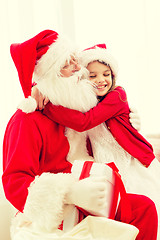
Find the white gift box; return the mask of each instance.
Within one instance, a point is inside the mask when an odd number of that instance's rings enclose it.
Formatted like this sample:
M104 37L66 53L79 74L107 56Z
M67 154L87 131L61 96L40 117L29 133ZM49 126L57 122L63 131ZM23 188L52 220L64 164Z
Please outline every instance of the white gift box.
M114 163L107 164L103 163L95 163L92 161L87 161L75 160L72 166L71 172L77 181L87 177L96 176L104 176L106 177L106 181L108 193L106 198L107 206L106 208L98 212L87 212L87 210L83 209L80 208L73 205L68 205L68 213L65 217L63 223L63 231L66 232L70 230L76 225L80 222L82 221L83 217L81 219L81 213L80 213L82 210L82 216L85 215L85 216L90 215L98 216L98 218L100 217L104 217L107 219L112 218L110 219L114 219L120 199L121 199L121 217L123 214L123 219L125 220L130 219L131 209L130 203L129 203L125 189L117 168Z
M106 180L108 194L106 198L107 206L104 210L103 208L100 212L90 212L90 214L97 216L105 217L109 218L112 205L114 191L115 179L113 171L109 166L103 163L93 163L91 167L92 168L85 168L84 170L84 166L86 162L78 160L75 160L72 167L71 171L75 179L79 180L81 177L82 171L85 171L84 175L84 179L87 176L105 176L107 181Z

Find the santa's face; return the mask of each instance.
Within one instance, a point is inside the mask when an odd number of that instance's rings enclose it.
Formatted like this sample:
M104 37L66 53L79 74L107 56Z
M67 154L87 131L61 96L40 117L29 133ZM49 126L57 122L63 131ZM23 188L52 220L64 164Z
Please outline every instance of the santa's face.
M94 87L95 87L97 96L102 96L106 95L108 91L109 91L112 86L112 75L110 67L104 64L97 61L95 61L88 64L87 68L89 72L89 78L91 82L92 82Z
M68 61L70 62L66 61L65 66L61 69L60 73L61 71L61 76L64 77L69 77L73 75L73 74L81 69L81 67L78 62L74 57L71 57L70 61Z

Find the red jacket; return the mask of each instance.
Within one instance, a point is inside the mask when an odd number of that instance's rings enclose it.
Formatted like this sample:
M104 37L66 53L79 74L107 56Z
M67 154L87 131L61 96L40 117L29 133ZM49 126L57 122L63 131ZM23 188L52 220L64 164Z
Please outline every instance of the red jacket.
M61 172L65 173L70 172L71 168L71 163L65 160L69 150L69 146L68 141L64 134L65 128L54 122L50 120L40 112L38 111L28 114L24 113L19 109L13 116L9 122L5 132L3 148L3 170L4 170L2 178L5 194L7 198L18 210L22 211L24 207L28 193L28 188L35 178L35 176L40 175L44 172L56 173Z
M131 126L129 119L129 112L130 112L125 91L122 87L116 87L116 89L107 94L105 98L96 106L85 113L82 113L76 110L68 109L61 106L55 106L50 103L46 106L43 112L46 115L51 119L63 125L73 129L81 132L92 128L104 122L105 122L108 128L119 144L130 154L134 157L138 159L144 166L149 166L152 161L155 157L153 153L153 149L151 145L136 129Z

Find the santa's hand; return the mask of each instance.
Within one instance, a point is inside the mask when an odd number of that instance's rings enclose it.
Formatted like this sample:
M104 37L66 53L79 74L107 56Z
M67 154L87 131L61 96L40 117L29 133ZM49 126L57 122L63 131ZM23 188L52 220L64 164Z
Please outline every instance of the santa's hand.
M33 86L31 92L31 96L36 100L37 104L37 109L40 110L44 109L45 105L49 102L49 99L43 95L42 94L36 86L37 85Z
M140 117L136 109L137 108L131 107L130 106L130 111L131 111L129 115L130 119L130 122L134 128L138 131L140 131L141 127L141 124Z
M89 177L74 183L70 188L69 192L67 194L66 199L66 203L69 204L73 204L82 208L88 211L99 211L105 208L107 204L106 198L107 196L106 177Z

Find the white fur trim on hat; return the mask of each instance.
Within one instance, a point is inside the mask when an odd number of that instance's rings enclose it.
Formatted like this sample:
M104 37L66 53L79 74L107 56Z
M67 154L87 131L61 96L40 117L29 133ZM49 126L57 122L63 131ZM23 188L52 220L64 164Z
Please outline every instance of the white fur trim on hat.
M107 49L102 48L98 47L94 48L96 49L89 49L85 50L80 53L80 60L81 64L85 67L87 67L89 63L90 63L97 60L100 61L104 62L109 65L116 79L118 71L118 64L116 60L113 56L109 54Z
M38 61L35 67L33 75L33 81L36 82L45 76L48 71L52 71L59 76L61 68L64 66L66 61L69 61L71 55L75 55L76 51L76 49L72 43L71 41L64 37L58 36L58 38L55 42L50 45L48 50L47 51Z
M37 107L37 103L35 99L33 97L29 96L28 98L24 98L18 106L17 108L21 110L26 113L30 113L35 111Z

